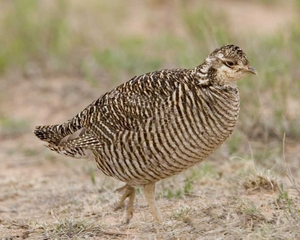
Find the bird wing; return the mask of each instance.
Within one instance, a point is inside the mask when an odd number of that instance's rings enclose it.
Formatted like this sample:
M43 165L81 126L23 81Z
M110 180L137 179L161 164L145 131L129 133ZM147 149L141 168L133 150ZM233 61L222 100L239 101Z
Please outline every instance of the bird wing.
M136 131L151 118L153 118L154 110L161 108L162 103L172 96L178 87L183 78L182 74L182 70L178 69L172 70L165 70L153 72L136 77L105 94L93 104L94 108L90 114L90 120L86 127L95 136L102 136L107 139L108 139L117 132L127 130L132 131Z

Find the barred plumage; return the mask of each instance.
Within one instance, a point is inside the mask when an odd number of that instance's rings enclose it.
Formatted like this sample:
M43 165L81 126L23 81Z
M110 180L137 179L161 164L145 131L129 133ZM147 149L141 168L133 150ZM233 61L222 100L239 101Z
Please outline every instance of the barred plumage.
M163 70L145 74L134 78L102 96L69 121L60 125L36 127L34 132L37 137L49 143L48 147L53 151L73 157L83 157L90 153L94 155L99 168L104 174L119 179L127 184L122 188L126 190L117 208L121 206L126 198L130 198L129 207L127 211L127 221L132 217L135 186L143 186L145 195L153 214L156 219L160 221L161 217L154 198L155 182L174 175L200 162L205 158L217 147L226 140L233 130L238 118L239 106L239 94L235 82L249 73L257 74L255 70L250 66L245 54L239 47L232 45L227 45L214 51L205 59L204 63L193 69L181 69Z

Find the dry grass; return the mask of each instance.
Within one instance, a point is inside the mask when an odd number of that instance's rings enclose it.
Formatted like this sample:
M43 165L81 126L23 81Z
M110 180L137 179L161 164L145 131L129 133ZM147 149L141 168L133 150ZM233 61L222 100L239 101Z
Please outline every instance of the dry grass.
M231 170L237 167L247 169L247 164L226 163L222 170L223 176L211 175L194 177L193 188L187 195L183 194L179 197L166 197L162 195L170 188L174 191L179 190L183 191L186 179L194 175L194 172L202 172L201 165L158 185L158 203L164 215L165 221L161 224L154 222L144 198L141 194L138 194L135 206L135 214L129 225L122 225L123 214L122 209L114 213L113 208L119 197L112 191L121 185L117 182L103 177L100 173L96 172L96 185L91 182L90 170L96 171L92 162L85 163L78 160L72 162L68 159L60 159L53 155L50 160L29 163L30 159L22 160L28 164L22 167L22 177L12 177L8 170L6 178L2 175L2 186L1 201L5 203L5 208L1 210L1 236L8 238L19 238L67 239L71 238L78 239L90 238L109 239L214 239L218 238L227 239L238 239L246 237L250 239L295 239L299 238L300 202L298 193L292 189L271 189L265 182L270 183L269 176L256 175L260 180L261 190L257 191L244 186L240 182L234 180L240 177L238 172L235 173ZM254 171L250 170L250 177L243 178L245 183L252 179L256 179ZM272 180L272 186L281 182ZM22 165L22 161L15 162L18 166ZM213 167L217 169L219 163L215 163Z
M61 0L55 2L30 0L28 5L25 1L1 2L0 29L8 34L0 35L0 71L4 72L0 81L0 239L300 239L300 148L299 81L300 73L297 66L300 59L298 41L300 33L296 14L290 6L278 1L253 1L246 3L232 0L228 1L228 9L223 11L219 8L220 0L209 4L202 1L178 1L174 4L169 1L148 0L144 3L134 0L128 6L122 2L108 3L104 1L72 1ZM112 211L120 196L113 191L123 184L104 176L96 168L94 162L66 158L50 152L31 133L35 125L59 123L71 117L104 92L134 75L165 67L194 67L216 46L230 41L241 45L260 74L259 79L245 79L239 83L242 100L239 124L235 132L209 159L181 174L157 183L157 202L166 220L161 224L154 222L142 193L138 188L133 220L127 225L122 224L124 209ZM253 25L249 16L249 11L261 18L261 26ZM245 13L244 22L236 21L234 13ZM281 13L285 16L277 23L287 29L277 29L274 23ZM43 20L36 21L40 13L44 16ZM294 23L288 23L294 17Z

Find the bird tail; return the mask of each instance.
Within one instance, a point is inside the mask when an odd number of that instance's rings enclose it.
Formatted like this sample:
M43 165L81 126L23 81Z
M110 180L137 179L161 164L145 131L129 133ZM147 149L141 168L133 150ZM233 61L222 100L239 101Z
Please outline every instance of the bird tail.
M75 117L68 121L62 124L52 125L38 126L35 128L34 133L40 140L48 142L50 144L55 145L59 145L59 144L65 137L74 133L81 129L82 129L85 124L89 119L88 119L93 112L94 108L94 102L88 106L81 112L76 115Z
M87 158L90 156L94 149L101 147L99 140L97 139L84 128L84 127L76 131L75 127L70 127L70 122L66 123L59 125L36 126L34 133L39 139L48 143L46 147L53 151L58 153L64 155L77 158Z
M56 125L52 125L38 126L35 128L34 133L39 139L48 143L47 147L51 150L61 154L73 157L85 157L91 153L95 149L102 147L102 145L98 139L90 132L84 127L89 121L93 114L95 109L95 105L99 101L96 101L91 104L69 121L62 124Z
M93 152L93 150L84 148L82 147L73 147L59 146L50 144L46 146L46 147L50 149L50 150L60 154L63 155L75 158L85 158L83 159L89 158L92 156Z
M48 144L58 145L61 141L62 139L68 135L73 133L73 132L77 131L77 128L73 126L70 122L69 122L58 125L53 125L37 126L34 131L34 133L40 140L50 143Z
M73 125L69 122L58 125L53 125L37 126L34 131L34 133L39 139L48 143L49 144L45 146L53 151L57 152L57 153L73 157L84 157L85 155L85 151L81 148L72 148L61 146L60 145L61 141L66 138L70 135L77 129L71 126Z

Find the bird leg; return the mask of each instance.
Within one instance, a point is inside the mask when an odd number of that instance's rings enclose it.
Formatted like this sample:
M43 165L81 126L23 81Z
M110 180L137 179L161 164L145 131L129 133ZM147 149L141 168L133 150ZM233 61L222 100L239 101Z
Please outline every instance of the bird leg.
M145 196L148 203L153 216L158 222L162 222L162 216L159 209L156 204L155 197L155 183L149 183L151 184L144 185L143 189L144 193Z
M135 196L135 188L127 184L122 187L114 191L118 192L122 192L124 189L125 191L119 202L115 208L115 211L119 209L123 206L123 204L127 197L128 198L129 198L128 204L126 212L126 224L128 224L133 215L133 207Z

